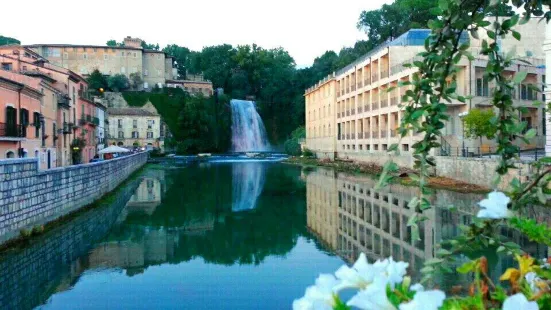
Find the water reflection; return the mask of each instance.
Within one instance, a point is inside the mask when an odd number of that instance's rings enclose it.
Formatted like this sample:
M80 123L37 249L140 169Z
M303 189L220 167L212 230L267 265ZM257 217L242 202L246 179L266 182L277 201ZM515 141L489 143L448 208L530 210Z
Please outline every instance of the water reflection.
M419 224L421 241L412 241L411 228L407 226L408 219L416 212L408 207L409 200L416 195L417 188L398 185L393 185L380 191L374 190L375 180L335 172L332 170L318 169L303 175L307 183L307 221L309 229L342 258L351 263L357 259L359 253L363 252L372 260L391 256L396 260L410 262L410 272L417 276L425 260L434 257L437 243L458 235L460 225L469 224L476 210L472 209L483 196L475 194L465 194L438 190L431 198L431 204L437 207L424 211L422 215L428 219ZM546 247L531 243L515 231L503 228L501 234L520 244L525 251L538 257L544 257L547 253ZM512 263L510 258L502 258L489 258L494 263L492 273L494 277L502 273ZM448 207L453 205L458 209L453 213ZM439 280L445 285L448 278ZM451 277L461 276L456 274Z
M240 165L234 165L232 169L232 177L233 196L232 211L237 212L255 208L257 200L263 190L265 181L265 172L266 166L261 163L244 163Z

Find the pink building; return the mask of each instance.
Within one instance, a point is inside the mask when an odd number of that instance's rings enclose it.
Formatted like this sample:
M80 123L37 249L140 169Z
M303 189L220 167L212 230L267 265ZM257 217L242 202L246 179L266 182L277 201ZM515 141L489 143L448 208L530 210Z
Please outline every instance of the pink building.
M0 70L18 76L32 76L35 84L28 85L34 85L36 90L43 94L43 100L39 102L39 112L42 116L43 121L42 132L37 131L39 136L38 142L43 154L37 153L37 157L40 157L41 167L46 168L89 162L96 154L95 128L97 124L95 116L95 105L93 101L87 94L87 82L83 77L67 69L55 66L31 50L18 45L0 46ZM14 153L15 157L24 156L24 154ZM12 111L9 117L13 118ZM24 143L29 144L30 140Z
M41 116L40 111L43 94L39 90L40 80L12 72L0 70L0 108L2 111L0 114L0 158L39 157L40 153L41 139L39 130L41 121Z

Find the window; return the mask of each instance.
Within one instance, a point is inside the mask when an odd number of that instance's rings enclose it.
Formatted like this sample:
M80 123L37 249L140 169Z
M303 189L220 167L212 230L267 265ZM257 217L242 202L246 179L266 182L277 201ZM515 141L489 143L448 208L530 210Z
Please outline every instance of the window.
M35 128L35 138L38 138L39 136L40 129L41 125L40 117L40 113L36 112L34 112L33 115L33 124Z
M23 66L23 71L27 71L27 66Z
M132 134L132 138L137 138L135 139L139 138L139 135L137 131L133 131Z
M532 125L532 117L522 117L521 120L522 122L526 123L526 128L525 128L523 133L525 133L529 130L533 128Z
M86 59L84 60L88 59L88 57L86 53L83 54L83 59Z
M52 129L53 145L55 148L55 142L57 138L57 128L56 123L53 123L52 125Z
M2 63L1 66L2 70L11 71L12 71L13 66L12 63Z
M154 120L149 120L147 121L148 125L148 129L152 129L154 124Z
M409 150L409 145L407 144L403 144L402 147L403 151L408 152Z
M148 71L146 68L144 71L144 76L148 76Z
M119 131L118 133L118 137L119 139L123 139L124 137L124 132L123 131Z
M521 92L521 98L519 99L526 100L536 100L537 96L537 95L534 89L530 88L530 86L525 84L521 84L520 86Z
M63 59L68 59L68 53L64 52L63 55Z
M476 94L477 96L481 96L488 97L489 95L488 80L485 78L478 78L476 81Z
M153 139L153 132L147 132L147 138L149 139Z
M137 52L133 52L133 57L136 58L137 58Z
M137 128L137 120L133 120L133 128Z
M104 60L108 60L108 55L106 54L104 54Z
M122 128L122 122L123 120L122 119L118 119L117 121L118 125L118 128Z

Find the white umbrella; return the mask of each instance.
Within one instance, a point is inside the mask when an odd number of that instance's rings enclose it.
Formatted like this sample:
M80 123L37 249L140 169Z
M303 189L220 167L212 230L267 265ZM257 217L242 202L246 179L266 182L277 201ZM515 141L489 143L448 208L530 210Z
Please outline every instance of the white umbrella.
M124 148L113 145L99 151L98 154L115 153L123 153L130 152L129 150Z

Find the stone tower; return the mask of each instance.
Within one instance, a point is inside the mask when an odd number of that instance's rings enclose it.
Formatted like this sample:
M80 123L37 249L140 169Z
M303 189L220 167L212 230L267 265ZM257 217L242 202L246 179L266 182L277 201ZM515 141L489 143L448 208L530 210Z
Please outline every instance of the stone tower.
M122 41L124 42L124 46L129 47L138 48L142 48L141 43L143 42L141 39L137 38L133 38L129 36L128 36Z

